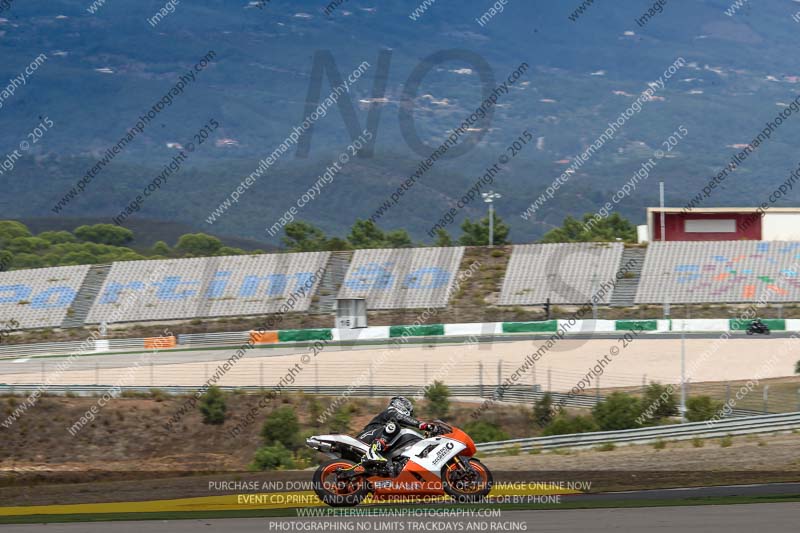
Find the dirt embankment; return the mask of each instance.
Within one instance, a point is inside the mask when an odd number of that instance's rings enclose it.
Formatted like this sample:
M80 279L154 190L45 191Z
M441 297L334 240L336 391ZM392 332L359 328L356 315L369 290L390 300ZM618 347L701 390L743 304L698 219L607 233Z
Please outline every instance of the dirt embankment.
M98 399L46 397L8 429L0 427L0 500L9 505L147 500L217 495L231 492L209 481L280 480L310 480L309 471L293 471L254 473L246 471L261 440L259 433L268 411L287 404L298 414L303 433L328 433L330 426L313 421L332 398L290 394L261 411L255 423L244 428L237 438L228 433L258 401L260 396L235 394L226 397L228 418L223 426L205 425L196 407L169 431L163 426L179 410L184 398L124 398L110 401L94 420L73 436L68 430ZM800 434L735 437L724 445L720 439L702 442L702 447L693 442L666 443L664 449L648 445L575 451L561 450L482 458L494 470L497 481L591 481L591 490L625 490L634 488L799 480L800 472ZM500 425L512 438L535 435L530 408L506 405L493 407L484 417ZM386 399L353 398L347 405L351 433L364 426L385 405ZM476 404L453 403L448 421L461 426L471 420ZM0 397L0 413L3 421L21 399ZM422 401L417 408L421 418L433 418Z
M318 424L315 420L335 398L306 395L290 395L274 400L258 414L255 422L244 427L238 436L232 437L229 430L244 420L244 415L259 403L259 395L232 394L226 396L227 418L223 425L204 424L198 408L193 408L169 430L164 427L187 399L165 396L150 398L122 398L113 400L100 410L95 420L70 433L70 428L97 402L96 398L44 397L8 429L0 426L0 474L4 471L122 471L179 472L246 471L262 441L259 434L267 414L275 408L285 405L293 407L298 416L303 434L325 433L331 430L330 423ZM533 427L529 408L510 406L492 410L491 417L513 437L530 435ZM348 413L350 433L355 433L386 405L387 399L353 398L341 408ZM455 403L447 419L458 426L470 421L475 404ZM4 421L25 398L4 396L0 401L0 421ZM428 417L423 401L418 410L421 417Z

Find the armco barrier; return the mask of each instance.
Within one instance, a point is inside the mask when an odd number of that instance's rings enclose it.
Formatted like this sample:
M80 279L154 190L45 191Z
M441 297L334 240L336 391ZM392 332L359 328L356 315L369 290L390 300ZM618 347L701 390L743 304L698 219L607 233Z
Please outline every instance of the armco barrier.
M390 338L390 326L379 326L353 329L340 329L336 328L332 329L333 341L363 341L384 340Z
M195 334L184 334L178 335L178 344L185 347L198 346L212 346L239 345L247 342L250 338L250 331L242 331L240 332L201 333Z
M786 331L786 321L782 319L764 319L761 321L774 331ZM747 330L752 320L731 319L729 322L729 329L732 331L740 331Z
M615 321L616 331L623 331L638 330L641 331L658 331L658 324L656 320L619 320Z
M273 344L279 342L279 337L277 331L267 331L263 332L251 331L249 334L249 339L251 343L256 344Z
M671 322L671 331L676 332L684 331L689 332L720 332L720 333L729 331L729 319L673 319Z
M611 333L616 331L616 322L612 320L597 320L589 319L587 320L575 321L571 326L568 320L559 320L558 323L561 328L569 334L574 334L578 333L582 334L601 333Z
M390 326L390 337L393 338L397 337L420 336L444 336L444 324L430 324L432 325L408 326Z
M278 335L279 342L298 342L320 340L333 340L331 329L306 329L304 330L279 330Z
M166 349L173 348L177 345L176 337L172 336L166 337L155 337L145 338L143 343L145 349Z
M490 401L525 404L531 406L545 395L537 386L521 386L499 387L495 385L448 385L452 397L461 398L477 402ZM390 397L399 394L414 398L425 393L424 385L397 385L393 386L381 385L363 385L355 387L348 385L336 386L322 385L320 386L286 386L281 389L285 392L301 392L309 394L362 397ZM576 408L592 408L605 397L592 394L572 395L566 393L550 392L553 403ZM114 385L50 385L47 389L48 394L60 395L71 394L82 396L96 396L108 391ZM38 389L39 384L0 384L0 394L29 394ZM174 395L186 395L195 393L198 387L186 386L159 386L157 390ZM222 390L233 392L259 392L266 390L258 386L220 386ZM149 392L154 388L147 386L124 386L119 388L120 392ZM763 414L749 410L733 409L729 417L745 417Z
M515 333L538 332L556 332L558 328L558 320L548 320L550 321L530 322L502 322L502 331L505 333Z
M324 340L349 343L385 341L400 337L461 337L474 336L514 338L514 334L540 334L547 337L557 332L559 323L569 323L565 321L551 320L534 322L477 323L388 326L377 326L355 329L332 329L324 328L304 330L284 330L265 332L254 339L251 331L189 334L182 334L177 337L177 348L205 348L244 344L251 340L256 344L273 344ZM686 319L660 320L591 320L577 321L570 327L565 327L566 335L600 333L611 334L636 328L649 333L678 333L683 327L686 332L715 332L742 331L746 324L727 319ZM80 353L83 341L74 342L0 345L0 359L44 355L56 355ZM89 342L90 347L85 353L139 350L145 349L145 338L125 339L100 339ZM800 319L767 319L766 323L775 331L800 331Z
M469 336L490 335L492 336L502 334L502 323L466 323L444 324L444 336Z
M776 414L724 419L710 426L703 422L670 425L627 430L561 435L547 437L527 438L479 444L478 451L488 454L497 453L513 450L522 452L537 449L570 448L587 448L608 443L619 445L630 444L644 444L661 440L685 440L695 438L710 438L793 430L800 427L800 412Z

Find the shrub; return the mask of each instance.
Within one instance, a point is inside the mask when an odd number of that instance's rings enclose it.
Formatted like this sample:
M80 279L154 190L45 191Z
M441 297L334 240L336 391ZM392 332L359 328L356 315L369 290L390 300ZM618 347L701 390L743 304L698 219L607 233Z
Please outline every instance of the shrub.
M586 416L576 416L572 417L561 414L557 416L544 428L543 435L547 436L556 435L578 433L593 432L599 429L593 418Z
M319 417L323 414L324 410L322 403L316 398L310 398L307 408L309 414L311 418L311 423L315 426L319 426Z
M731 435L727 435L721 439L720 442L720 447L729 447L733 444L733 439Z
M259 448L256 452L251 468L258 470L274 470L291 469L295 467L294 459L291 451L284 447L280 442L276 442L275 444Z
M603 452L612 451L616 449L616 446L612 443L608 442L610 443L605 443L595 448L599 451Z
M336 410L329 420L329 427L331 432L336 433L348 433L350 428L351 418L350 408L346 405Z
M479 420L475 421L469 422L464 426L464 431L476 442L489 442L507 440L509 439L509 435L498 426L497 424L483 420Z
M285 448L292 449L298 446L299 442L299 434L300 428L298 419L292 407L285 406L276 409L267 415L260 434L264 441L264 444L269 447L278 444Z
M540 399L535 402L533 410L533 415L534 421L538 426L543 427L547 426L553 419L552 404L552 395L548 392L543 395Z
M85 225L80 226L74 230L74 234L79 240L115 246L120 246L133 240L134 236L133 232L125 228L110 224L96 224L92 226Z
M203 416L204 423L209 424L223 424L225 419L227 409L223 392L216 386L212 386L200 397L199 408Z
M156 388L150 388L149 391L150 397L157 402L162 402L170 397L164 390Z
M678 403L674 393L671 391L670 387L662 385L658 383L651 383L645 390L644 397L642 405L645 410L652 409L648 414L648 420L643 421L646 425L649 421L656 423L665 418L678 415L679 414Z
M704 447L704 445L705 441L699 437L695 437L692 439L692 443L693 447L698 448Z
M521 448L519 444L516 444L505 450L505 451L504 455L509 456L517 456L521 453Z
M610 395L603 401L599 403L591 410L595 421L600 429L606 431L631 429L640 427L640 423L637 420L642 412L641 401L637 398L621 392L615 392Z
M450 393L449 389L442 381L434 381L434 383L426 388L424 396L428 402L428 406L431 413L435 418L443 418L447 416L450 405L449 399Z
M657 439L653 444L653 448L657 450L665 449L667 444L665 440Z
M796 363L794 371L796 374L800 374L800 361L799 359Z
M720 402L715 402L708 396L698 396L694 397L690 397L686 402L686 419L691 422L696 422L710 420L722 409L723 404Z

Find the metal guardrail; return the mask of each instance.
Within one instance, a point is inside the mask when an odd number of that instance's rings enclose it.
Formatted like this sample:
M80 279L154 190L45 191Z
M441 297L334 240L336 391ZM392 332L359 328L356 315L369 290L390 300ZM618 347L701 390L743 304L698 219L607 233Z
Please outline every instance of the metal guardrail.
M491 454L514 450L522 452L538 449L569 448L587 448L608 443L619 444L644 444L662 440L685 440L697 437L702 438L710 438L792 430L800 428L800 412L773 414L721 420L710 426L705 422L700 422L626 430L562 435L545 437L527 438L478 444L477 448L480 452Z
M400 394L411 397L424 394L424 385L364 385L355 387L346 385L312 385L310 386L285 386L280 390L291 393L301 392L311 394L363 397L388 397ZM508 389L501 400L497 394L497 387L488 385L448 385L452 397L463 397L510 402L531 403L545 394L528 386ZM47 394L61 395L69 393L80 396L90 396L105 392L115 385L48 385ZM185 395L194 393L201 387L189 386L121 386L119 391L146 392L156 389L172 395ZM40 384L11 384L0 383L0 394L28 394L38 389ZM221 391L255 392L270 391L270 387L250 386L220 386ZM571 406L591 406L596 401L596 397L576 396ZM555 401L567 396L567 394L551 393Z
M90 339L78 341L46 343L0 345L0 359L42 355L60 355L93 353L99 351L134 349L140 349L144 351L144 338L123 338L119 339L102 339L95 341ZM108 349L103 346L107 342Z
M322 385L319 386L286 386L282 390L288 392L351 397L390 397L398 394L413 397L424 395L424 385L391 386L383 385L375 386L365 385L357 387ZM547 394L536 387L526 386L515 386L508 388L502 393L497 386L463 385L450 385L448 388L452 397L481 399L485 402L502 402L532 404ZM46 390L48 394L58 395L95 396L107 392L114 385L49 385ZM604 396L586 395L571 396L563 393L550 392L553 403L558 404L563 401L563 406L577 408L592 408L600 401L604 400ZM190 395L195 393L200 387L184 386L124 386L118 388L122 392L148 393L154 388L171 395ZM39 388L39 384L16 384L12 385L0 383L0 394L30 394ZM257 386L220 386L223 391L234 392L257 393L270 389ZM734 409L730 416L736 418L763 414L754 411Z
M250 331L242 331L240 332L197 333L195 334L179 334L177 341L179 345L187 347L197 346L196 347L223 345L236 345L248 342Z

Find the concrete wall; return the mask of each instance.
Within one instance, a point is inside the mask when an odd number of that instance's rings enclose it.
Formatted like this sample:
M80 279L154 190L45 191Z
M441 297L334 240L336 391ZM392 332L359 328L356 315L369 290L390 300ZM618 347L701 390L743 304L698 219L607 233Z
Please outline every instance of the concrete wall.
M762 240L800 241L800 213L773 213L767 212L763 218L762 223L763 228L762 233L763 235Z

